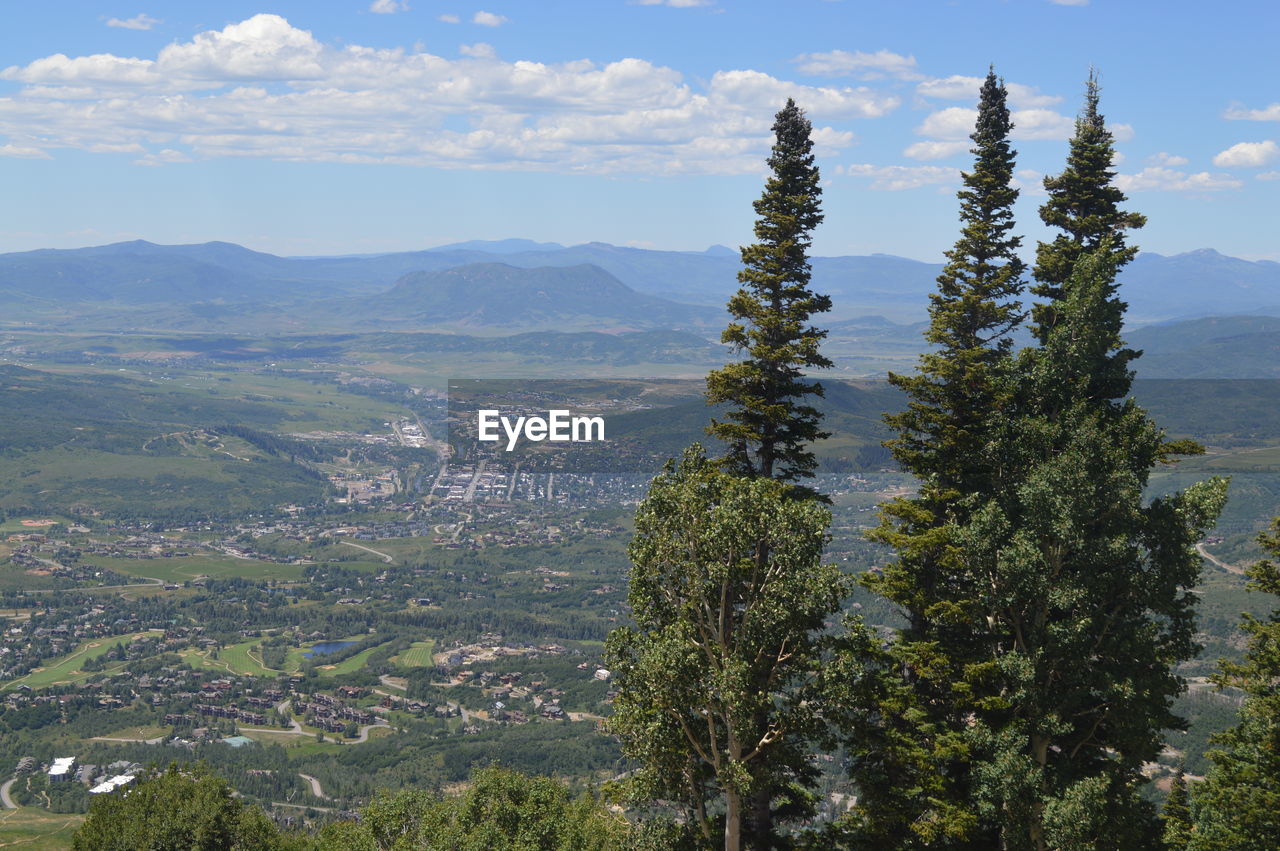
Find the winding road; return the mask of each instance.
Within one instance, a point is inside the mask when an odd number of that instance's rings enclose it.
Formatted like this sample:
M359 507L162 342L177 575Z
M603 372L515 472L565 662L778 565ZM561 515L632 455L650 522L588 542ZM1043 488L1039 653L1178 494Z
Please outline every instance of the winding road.
M1245 569L1236 565L1232 565L1222 561L1212 554L1208 552L1204 543L1198 543L1195 545L1198 553L1204 558L1216 566L1231 573L1239 575L1245 575Z
M0 787L0 801L6 809L17 809L18 807L13 801L10 795L10 789L18 778L14 777L4 782Z

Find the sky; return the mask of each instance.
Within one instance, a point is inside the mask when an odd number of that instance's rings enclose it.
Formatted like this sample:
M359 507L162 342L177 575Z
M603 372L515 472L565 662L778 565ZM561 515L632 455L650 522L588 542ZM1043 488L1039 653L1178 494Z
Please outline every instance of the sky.
M9 5L0 50L0 252L95 245L134 239L170 244L223 240L286 256L416 250L464 240L518 237L571 244L593 241L677 251L749 243L776 111L792 96L812 120L827 219L814 234L815 255L886 253L936 262L956 238L958 173L972 161L967 144L980 79L992 64L1008 85L1018 153L1019 227L1029 247L1049 234L1037 220L1044 176L1060 172L1090 67L1101 75L1101 110L1117 139L1116 181L1150 222L1136 240L1144 250L1172 254L1209 247L1248 259L1280 260L1280 10L1272 0L884 0L365 0L285 1L46 0Z

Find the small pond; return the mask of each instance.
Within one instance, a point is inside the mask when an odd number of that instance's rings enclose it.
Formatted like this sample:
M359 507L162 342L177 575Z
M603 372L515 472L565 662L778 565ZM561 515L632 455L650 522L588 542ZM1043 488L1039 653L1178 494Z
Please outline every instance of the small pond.
M304 652L303 656L308 657L332 654L350 646L359 643L355 641L327 641L325 642L319 642L313 645L310 650Z

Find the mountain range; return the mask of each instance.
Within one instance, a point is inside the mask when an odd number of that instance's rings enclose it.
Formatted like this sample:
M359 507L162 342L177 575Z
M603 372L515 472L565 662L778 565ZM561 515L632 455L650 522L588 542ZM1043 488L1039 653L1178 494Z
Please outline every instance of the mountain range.
M258 330L342 330L353 321L395 329L453 327L533 330L565 324L574 328L615 329L673 328L699 331L723 321L723 304L736 288L740 262L733 250L717 245L703 252L660 251L593 243L567 247L524 240L461 243L430 250L361 256L281 257L222 242L167 246L138 241L81 249L50 249L0 255L0 294L7 306L4 321L62 325L86 322L95 328L128 327L223 330L251 325ZM1122 273L1121 295L1129 302L1131 322L1142 324L1229 314L1280 315L1280 262L1242 260L1205 249L1172 256L1142 253ZM880 255L813 258L813 285L836 302L828 323L878 316L897 324L921 322L942 265Z

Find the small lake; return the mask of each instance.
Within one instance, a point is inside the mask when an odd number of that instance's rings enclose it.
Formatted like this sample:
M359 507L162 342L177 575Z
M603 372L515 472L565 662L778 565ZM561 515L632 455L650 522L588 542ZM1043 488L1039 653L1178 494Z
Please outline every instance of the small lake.
M358 643L355 641L327 641L314 644L311 649L303 653L303 657L310 657L331 654Z

